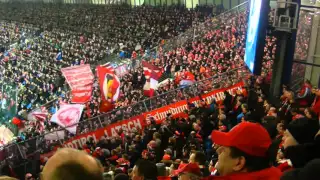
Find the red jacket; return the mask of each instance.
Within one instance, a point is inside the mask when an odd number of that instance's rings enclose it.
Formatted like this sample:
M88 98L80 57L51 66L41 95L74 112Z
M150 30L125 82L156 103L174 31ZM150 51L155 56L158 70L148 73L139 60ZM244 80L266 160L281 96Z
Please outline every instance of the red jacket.
M320 96L316 96L314 102L312 106L313 111L318 115L320 115Z
M273 167L259 171L248 173L240 173L224 176L211 176L201 179L204 180L279 180L282 175L282 172L278 169L274 167Z

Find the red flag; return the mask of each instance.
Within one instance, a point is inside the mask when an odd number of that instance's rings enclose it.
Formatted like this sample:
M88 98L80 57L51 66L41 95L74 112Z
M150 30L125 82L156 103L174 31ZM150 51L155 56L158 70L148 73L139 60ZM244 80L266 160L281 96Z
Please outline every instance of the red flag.
M42 121L42 122L46 120L47 116L47 113L41 112L33 112L32 114L35 118L36 120L41 121Z
M74 103L78 103L83 104L89 101L91 97L94 78L94 76L91 70L90 65L87 64L85 65L74 66L66 68L62 68L61 71L62 72L72 91L71 90L72 97L71 102Z
M98 66L97 69L97 75L99 80L101 96L102 100L100 107L100 112L105 112L113 108L113 107L112 103L116 102L118 100L120 93L120 82L119 78L115 75L114 70L111 66L107 66L101 67L103 66Z
M12 123L12 124L16 125L19 129L23 127L23 123L22 120L18 119L20 118L14 117L13 116Z
M143 88L145 97L146 96L148 96L150 97L154 95L154 91L156 90L158 84L158 80L161 76L163 72L164 71L160 68L149 63L145 61L142 61L142 65L143 65L144 72L146 79L146 83Z
M100 112L107 112L112 110L113 108L114 110L115 105L109 101L107 100L102 100L101 104L100 102L100 107L99 108Z

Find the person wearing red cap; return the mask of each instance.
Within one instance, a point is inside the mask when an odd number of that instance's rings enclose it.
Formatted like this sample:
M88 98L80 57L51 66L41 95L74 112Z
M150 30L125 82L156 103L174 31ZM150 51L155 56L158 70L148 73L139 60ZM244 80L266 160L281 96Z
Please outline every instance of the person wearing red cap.
M173 172L173 175L179 177L179 180L200 180L200 179L202 175L199 165L195 163L191 163L187 164L181 164L178 169Z
M205 178L205 180L243 180L256 180L260 179L269 180L279 180L282 174L280 170L274 167L270 166L271 162L271 158L269 158L271 142L272 144L271 139L266 129L263 128L260 124L248 122L242 122L236 126L227 133L222 132L218 131L212 131L211 137L214 143L219 146L217 150L218 156L218 161L216 166L219 176L210 176Z

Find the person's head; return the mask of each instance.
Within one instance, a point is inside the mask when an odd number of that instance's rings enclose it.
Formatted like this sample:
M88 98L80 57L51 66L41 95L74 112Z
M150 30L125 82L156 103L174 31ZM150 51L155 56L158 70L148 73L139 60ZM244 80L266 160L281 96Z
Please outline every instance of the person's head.
M202 175L201 171L198 164L194 163L191 163L187 164L180 164L177 170L176 169L173 173L174 176L178 176L178 179L181 180L200 180Z
M287 129L284 133L283 140L283 146L286 150L287 147L294 146L301 144L309 143L313 141L319 129L319 126L317 121L313 120L309 120L305 118L301 118L293 121L288 125Z
M128 175L123 173L118 173L120 174L115 175L114 180L129 180L129 176Z
M314 111L310 108L309 107L305 109L304 112L305 116L309 119L316 119L317 117L317 116Z
M278 123L277 126L277 130L279 134L283 134L285 131L285 127L283 123Z
M214 143L219 146L217 150L218 156L219 156L216 168L222 176L236 173L258 171L270 167L269 150L271 143L271 139L266 129L263 128L260 124L247 122L243 122L233 128L230 132L226 133L217 131L212 131L211 137Z
M153 138L154 140L159 139L160 139L161 136L160 133L156 132L154 133L153 134Z
M242 104L241 107L243 113L247 113L248 111L248 105L246 104Z
M195 163L199 165L205 165L206 163L206 156L203 152L197 151L196 152L192 152L190 155L189 159L189 163Z
M93 157L82 151L77 150L69 148L64 148L57 151L47 162L45 166L41 175L41 180L79 180L83 179L84 180L88 179L95 180L103 180L102 171L102 167L100 163L95 159Z
M157 178L157 168L155 164L150 161L146 160L139 160L135 165L132 172L132 180L156 180Z

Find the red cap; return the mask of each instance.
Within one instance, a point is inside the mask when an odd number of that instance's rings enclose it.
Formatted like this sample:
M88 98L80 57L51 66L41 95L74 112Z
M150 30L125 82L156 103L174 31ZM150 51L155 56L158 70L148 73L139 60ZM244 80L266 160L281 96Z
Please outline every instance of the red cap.
M189 173L201 176L202 175L201 173L200 166L199 168L198 164L194 163L190 163L188 164L180 164L178 169L173 172L174 176L177 176L182 173Z
M163 160L171 160L171 156L167 154L166 153L163 157Z
M267 152L269 147L271 144L271 139L266 129L259 124L255 123L246 122L242 122L233 128L228 132L226 133L218 131L212 131L211 137L213 142L218 145L229 147L234 147L248 154L248 155L255 156L263 157L267 156Z

